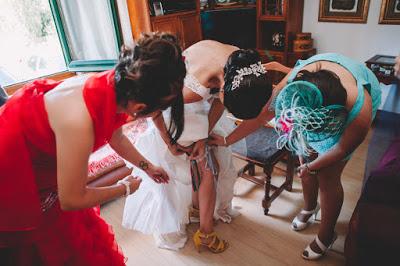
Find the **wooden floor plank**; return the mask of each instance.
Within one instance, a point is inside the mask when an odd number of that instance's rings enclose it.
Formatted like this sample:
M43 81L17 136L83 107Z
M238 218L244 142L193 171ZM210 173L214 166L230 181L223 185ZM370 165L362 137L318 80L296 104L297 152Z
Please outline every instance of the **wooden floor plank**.
M318 230L318 222L313 224L303 232L295 232L290 229L290 222L303 206L301 184L299 178L295 179L292 193L285 191L272 203L269 216L264 216L261 201L263 194L263 188L243 179L238 179L235 188L234 205L241 214L230 224L217 223L216 232L230 242L230 248L222 254L215 254L205 251L198 254L190 238L184 249L178 252L163 250L156 247L152 236L146 235L122 228L121 223L124 202L124 198L114 201L102 207L102 215L108 223L112 225L116 238L124 253L128 258L128 265L172 265L176 266L185 265L309 265L313 264L324 265L344 265L343 249L349 221L360 194L368 143L371 137L371 131L363 144L359 147L346 167L342 179L345 195L343 208L336 227L339 238L325 258L317 262L307 262L301 258L301 253L307 244L312 241ZM278 184L283 180L281 172L275 171L272 182ZM188 233L191 237L196 229L197 225L189 225ZM243 165L241 161L235 160L235 165L238 169Z

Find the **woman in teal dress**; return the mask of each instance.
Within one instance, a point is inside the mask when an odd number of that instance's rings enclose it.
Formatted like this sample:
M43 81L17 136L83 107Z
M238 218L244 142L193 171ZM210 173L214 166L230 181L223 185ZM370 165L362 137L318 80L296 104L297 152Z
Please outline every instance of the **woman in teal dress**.
M339 54L330 53L317 55L305 60L300 60L292 70L275 62L264 65L268 75L268 70L275 70L287 73L285 77L275 88L272 96L264 107L259 109L257 114L249 117L246 106L230 103L231 99L239 99L241 94L245 94L254 89L261 90L250 86L258 76L252 74L248 70L246 75L240 75L241 71L236 70L231 73L225 73L225 83L223 95L224 105L238 118L242 117L248 119L226 138L214 135L210 141L214 145L230 145L254 131L275 116L277 130L280 136L276 145L280 148L285 147L300 156L299 176L302 180L303 192L305 207L294 219L291 226L293 230L298 231L305 229L309 224L311 217L322 210L320 229L315 239L302 253L303 258L312 260L320 258L336 239L335 227L343 202L343 189L340 178L346 164L354 151L365 139L380 102L381 93L378 80L370 70L363 65ZM320 197L321 205L317 203L319 189L321 193ZM257 96L257 91L251 93Z

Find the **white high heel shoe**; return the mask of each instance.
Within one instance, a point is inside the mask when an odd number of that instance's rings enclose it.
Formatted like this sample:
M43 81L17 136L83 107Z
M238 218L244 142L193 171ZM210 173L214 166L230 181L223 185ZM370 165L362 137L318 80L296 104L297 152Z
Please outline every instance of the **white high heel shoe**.
M296 231L300 231L305 229L308 226L310 218L313 216L314 216L314 220L316 220L317 215L320 209L320 206L317 202L315 209L308 211L304 210L301 210L300 214L307 215L313 214L312 215L308 220L304 222L300 221L297 217L297 215L293 220L291 226L292 230Z
M312 250L310 246L311 245L308 245L302 254L302 257L307 260L316 260L322 257L326 252L328 250L332 247L337 238L337 234L335 232L332 240L328 247L323 244L318 237L318 235L317 235L315 240L317 245L321 249L322 253L318 253Z

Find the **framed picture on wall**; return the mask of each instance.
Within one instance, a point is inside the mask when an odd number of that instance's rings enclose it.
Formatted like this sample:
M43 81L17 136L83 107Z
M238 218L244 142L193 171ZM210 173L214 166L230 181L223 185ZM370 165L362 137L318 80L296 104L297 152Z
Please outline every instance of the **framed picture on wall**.
M379 24L400 24L400 0L382 0L381 9L380 13Z
M366 23L367 21L369 6L369 0L320 0L319 11L319 21L324 22L330 22L353 23Z

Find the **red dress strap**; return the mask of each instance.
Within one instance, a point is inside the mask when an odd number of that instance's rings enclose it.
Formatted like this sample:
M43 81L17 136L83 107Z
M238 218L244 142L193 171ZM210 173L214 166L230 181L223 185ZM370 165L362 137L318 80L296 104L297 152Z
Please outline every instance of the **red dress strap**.
M96 150L107 143L111 138L114 131L125 123L126 123L128 116L123 113L117 114L117 108L114 77L115 71L111 70L94 75L87 80L84 85L83 94L85 102L93 122L94 130L96 135L95 140L94 150Z

